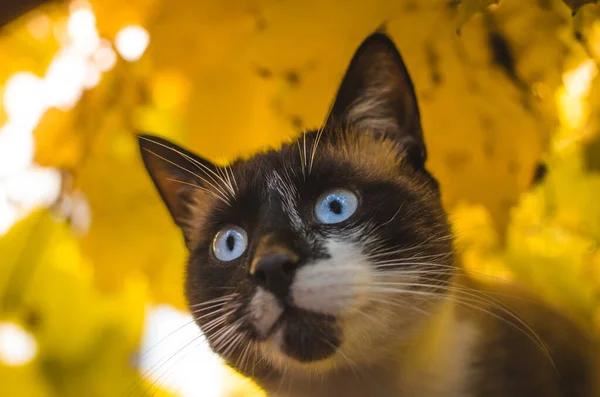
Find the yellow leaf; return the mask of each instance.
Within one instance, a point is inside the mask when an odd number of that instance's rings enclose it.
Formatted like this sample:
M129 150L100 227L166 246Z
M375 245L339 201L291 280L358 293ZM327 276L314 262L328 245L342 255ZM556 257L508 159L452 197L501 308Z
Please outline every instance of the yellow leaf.
M459 33L464 24L468 22L474 15L484 10L491 5L498 4L500 0L459 0L459 3L457 7L456 26L457 30Z
M599 0L563 0L565 4L571 8L573 16L577 13L580 8L587 4L597 4Z
M38 126L34 132L35 144L35 161L42 166L69 169L74 169L85 156L86 132L84 131L74 134L71 129L74 122L74 114L57 109L51 107L43 116Z

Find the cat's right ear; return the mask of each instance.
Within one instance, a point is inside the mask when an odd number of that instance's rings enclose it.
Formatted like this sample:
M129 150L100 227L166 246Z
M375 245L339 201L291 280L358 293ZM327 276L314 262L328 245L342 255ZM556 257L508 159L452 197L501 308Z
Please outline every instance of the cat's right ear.
M331 112L327 121L328 124L341 122L357 129L381 134L395 141L407 159L418 169L423 169L427 155L421 127L419 108L412 81L403 60L394 43L385 33L377 32L366 38L357 50L349 65L336 96Z
M192 218L191 207L195 201L193 193L199 190L205 190L204 183L208 174L217 172L216 166L209 162L165 139L149 135L138 135L138 141L143 162L157 190L175 222L182 230L187 243L189 243L189 234L187 229L188 221Z

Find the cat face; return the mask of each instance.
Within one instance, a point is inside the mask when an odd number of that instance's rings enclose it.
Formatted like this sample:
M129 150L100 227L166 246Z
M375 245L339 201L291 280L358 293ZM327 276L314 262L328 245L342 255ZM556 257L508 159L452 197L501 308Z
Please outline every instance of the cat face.
M181 228L190 253L187 269L186 288L189 307L214 351L243 373L259 378L277 377L288 371L301 375L377 361L394 349L389 344L400 344L434 311L444 297L453 269L454 260L451 236L436 183L424 166L426 158L416 99L408 73L392 41L383 34L373 34L360 46L349 66L325 125L282 147L238 161L223 169L165 140L143 135L139 140L145 165L173 218Z

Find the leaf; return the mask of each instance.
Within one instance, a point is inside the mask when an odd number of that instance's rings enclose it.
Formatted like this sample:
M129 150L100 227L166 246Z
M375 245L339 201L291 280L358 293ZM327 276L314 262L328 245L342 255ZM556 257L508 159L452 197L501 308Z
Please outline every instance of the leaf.
M58 395L65 397L78 397L85 389L92 395L105 396L118 395L132 386L138 385L142 391L148 387L130 362L140 343L146 305L149 299L146 280L139 275L128 274L118 290L108 294L99 292L94 284L92 267L82 255L81 247L67 224L57 220L47 211L37 211L17 224L0 241L0 255L3 259L3 264L0 268L0 294L3 298L3 316L10 314L11 318L27 327L38 345L38 355L28 367L27 395L35 396L48 394L35 394L33 390L51 385ZM0 364L0 380L11 372ZM99 378L110 379L110 382L97 382ZM25 373L14 369L14 375Z
M599 0L563 0L564 3L571 8L572 12L572 15L576 15L580 8L587 4L597 4Z
M65 112L51 107L43 116L38 126L34 132L35 144L35 161L42 166L67 169L73 169L79 165L85 155L85 134L74 134L68 129L64 129L65 125L72 124L74 114L71 112Z
M0 239L0 296L9 296L14 314L22 322L40 325L34 332L40 343L40 360L22 374L0 371L0 381L15 380L17 393L31 383L33 397L52 389L58 396L115 396L133 382L149 387L129 364L141 333L144 307L149 302L185 307L183 281L186 252L180 235L143 169L133 135L140 129L168 137L215 161L224 162L285 141L303 129L320 125L356 45L385 20L414 80L430 152L429 167L442 184L444 205L450 210L467 269L524 280L547 298L584 316L594 311L594 292L600 290L594 268L598 263L598 253L587 251L600 234L600 208L593 200L600 189L597 175L574 166L583 162L579 156L550 161L550 177L536 190L523 195L541 155L546 151L550 130L558 121L555 96L562 83L563 68L570 54L584 52L569 33L569 10L560 2L548 1L545 9L531 2L506 1L482 18L471 18L497 2L490 0L464 0L449 14L446 0L404 2L395 0L346 2L342 8L334 1L277 2L262 0L241 0L226 3L183 0L175 4L163 0L93 1L99 31L111 40L124 25L140 24L150 32L150 46L139 62L129 63L119 59L114 69L103 74L100 85L85 93L79 105L69 113L51 109L35 132L37 162L73 171L75 186L86 194L91 210L91 228L83 238L73 236L68 225L56 221L47 213L34 214ZM0 37L0 84L14 71L31 70L41 75L57 46L52 37L36 42L24 21ZM496 64L490 46L488 20L506 40L518 85ZM247 387L234 373L227 392L249 395ZM584 24L590 32L584 35L593 45L592 24ZM596 114L600 98L589 99ZM590 145L590 157L599 151Z
M457 7L456 24L456 30L460 33L462 27L476 14L484 11L488 7L495 4L498 4L500 0L459 0L459 3Z
M36 365L30 365L15 367L0 365L0 377L3 381L2 391L4 395L8 396L31 397L60 397L49 386L45 380L43 374Z

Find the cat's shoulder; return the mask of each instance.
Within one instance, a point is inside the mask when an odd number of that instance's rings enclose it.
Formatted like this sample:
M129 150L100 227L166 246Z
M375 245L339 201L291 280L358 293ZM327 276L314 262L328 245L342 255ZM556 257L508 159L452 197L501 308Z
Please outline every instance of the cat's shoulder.
M475 396L485 396L489 397L510 395L535 397L539 396L584 397L597 396L599 391L597 376L598 343L586 328L557 308L545 302L524 288L514 283L488 283L470 279L461 283L472 293L469 305L462 305L461 315L472 319L479 330L479 342L473 353L472 368L477 375L474 379Z

